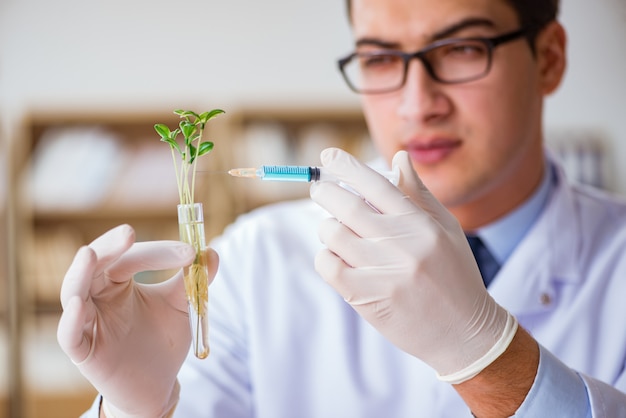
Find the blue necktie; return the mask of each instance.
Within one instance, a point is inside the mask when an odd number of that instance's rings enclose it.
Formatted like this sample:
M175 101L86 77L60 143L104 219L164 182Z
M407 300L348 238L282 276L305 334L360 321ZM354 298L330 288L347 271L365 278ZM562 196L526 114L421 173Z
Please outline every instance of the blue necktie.
M485 285L487 288L498 271L500 267L498 263L479 237L467 235L467 239L477 263Z

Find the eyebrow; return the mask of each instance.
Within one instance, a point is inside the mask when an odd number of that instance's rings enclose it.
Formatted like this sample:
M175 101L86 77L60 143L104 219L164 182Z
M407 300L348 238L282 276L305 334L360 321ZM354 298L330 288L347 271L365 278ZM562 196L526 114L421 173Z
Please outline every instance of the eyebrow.
M482 18L467 18L435 33L429 37L431 42L447 38L464 29L475 27L486 27L491 28L495 27L494 22L488 19ZM357 40L356 43L356 47L368 45L389 49L397 49L400 45L396 42L385 41L377 38L371 38L365 37Z
M488 19L482 18L467 18L434 34L431 38L432 42L433 41L449 37L455 33L467 28L478 27L486 27L491 28L495 27L494 22Z

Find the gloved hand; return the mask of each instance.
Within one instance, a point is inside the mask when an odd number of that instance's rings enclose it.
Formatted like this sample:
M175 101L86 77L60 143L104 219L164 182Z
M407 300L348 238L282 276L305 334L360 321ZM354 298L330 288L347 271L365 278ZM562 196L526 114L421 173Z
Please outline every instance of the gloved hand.
M401 171L398 187L348 154L338 149L331 148L322 151L321 158L324 169L346 185L350 191L336 183L322 181L311 186L311 198L336 217L324 221L319 228L320 239L328 247L318 254L315 261L316 270L360 315L396 346L430 365L445 382L460 383L476 375L500 355L508 346L517 329L517 321L491 298L486 290L463 231L455 218L432 196L419 179L406 152L401 150L394 156L393 166Z
M181 270L172 278L159 284L147 285L136 283L132 278L134 274L142 271L180 268L191 263L195 255L193 247L177 241L135 242L134 230L129 225L123 225L109 231L78 251L64 278L61 291L63 313L58 326L57 338L61 347L84 375L103 396L108 408L116 418L129 417L163 417L178 401L177 374L189 350L191 337L183 279ZM214 277L218 262L216 253L208 249L211 262L210 281Z

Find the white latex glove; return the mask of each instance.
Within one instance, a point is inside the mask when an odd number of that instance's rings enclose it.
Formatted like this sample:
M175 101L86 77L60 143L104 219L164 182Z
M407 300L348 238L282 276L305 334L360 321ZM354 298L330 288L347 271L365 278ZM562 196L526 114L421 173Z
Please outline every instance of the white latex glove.
M319 228L320 239L328 247L318 254L315 261L316 270L358 313L396 346L430 365L445 382L460 383L476 375L500 355L508 346L517 328L517 321L494 301L487 292L464 234L457 221L429 192L417 177L407 153L401 150L394 157L392 166L399 168L400 176L398 187L350 155L338 149L331 148L322 151L321 158L324 169L361 196L331 182L320 182L312 185L310 197L336 218L323 221Z
M109 231L78 251L63 281L61 292L63 311L58 327L57 337L61 347L103 397L114 417L162 417L175 406L178 399L177 374L189 350L191 337L187 308L187 303L181 270L173 278L158 284L148 285L136 283L132 278L137 272L180 268L191 263L195 256L193 247L178 241L136 242L134 231L129 225L122 225ZM208 249L212 271L208 274L212 281L218 264L217 253Z

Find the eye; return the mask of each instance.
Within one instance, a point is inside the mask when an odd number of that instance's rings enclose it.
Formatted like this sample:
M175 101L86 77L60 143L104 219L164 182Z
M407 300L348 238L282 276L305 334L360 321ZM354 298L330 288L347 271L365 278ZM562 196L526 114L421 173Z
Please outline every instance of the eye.
M487 54L487 47L483 42L468 40L466 41L461 41L442 46L435 51L440 56L448 58L455 58L463 59L482 58Z
M400 57L391 54L381 53L364 53L358 55L359 63L362 68L367 69L371 69L384 68L390 66L394 66L402 61Z

